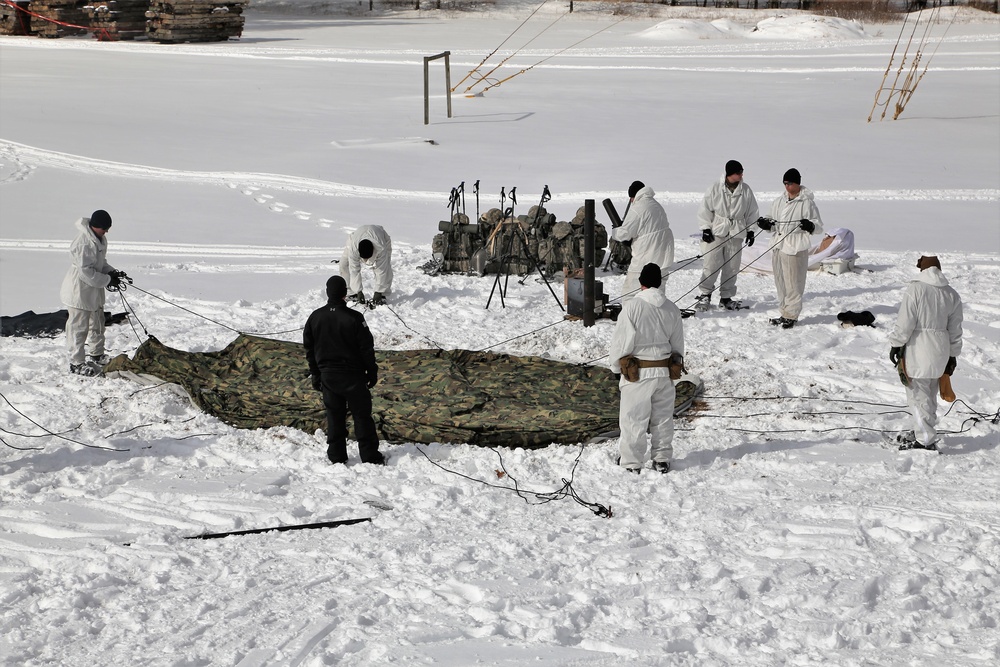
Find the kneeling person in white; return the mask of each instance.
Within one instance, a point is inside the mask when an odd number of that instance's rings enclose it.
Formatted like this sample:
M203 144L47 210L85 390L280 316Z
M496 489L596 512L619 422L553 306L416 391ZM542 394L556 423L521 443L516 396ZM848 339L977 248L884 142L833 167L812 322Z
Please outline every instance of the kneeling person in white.
M348 299L357 302L365 302L361 274L363 265L372 267L374 274L373 297L371 301L373 305L381 305L385 303L385 296L390 292L393 279L393 272L391 264L391 256L392 252L391 239L383 227L376 225L364 225L349 234L339 266L340 274L348 284Z
M610 367L613 373L622 373L621 358L631 354L640 361L639 380L630 383L623 375L620 381L620 465L633 472L638 472L645 460L647 431L651 437L651 457L654 469L666 472L673 453L672 444L674 429L673 418L675 390L666 362L673 356L681 360L684 353L683 331L680 310L659 290L662 280L660 266L651 263L645 265L639 276L640 292L622 307L610 345Z

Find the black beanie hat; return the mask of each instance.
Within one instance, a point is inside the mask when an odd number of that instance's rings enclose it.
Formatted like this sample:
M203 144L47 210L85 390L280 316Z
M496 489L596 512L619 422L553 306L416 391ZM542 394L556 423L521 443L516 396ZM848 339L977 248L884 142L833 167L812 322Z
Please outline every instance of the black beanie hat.
M662 283L662 279L660 267L653 263L648 263L643 268L640 274L639 279L640 285L649 288L658 288Z
M801 176L799 171L795 168L791 168L785 172L783 178L783 182L791 182L797 184L801 184Z
M112 226L112 220L110 215L104 210L96 210L90 217L89 222L89 226L102 229L107 230Z
M725 173L726 177L730 176L734 174L742 174L744 170L740 162L733 160L729 160L725 166Z
M628 191L628 197L632 198L643 188L646 186L643 182L636 180L629 186Z
M338 275L334 275L326 282L326 291L329 299L335 301L344 301L347 294L347 284L344 278Z
M358 251L361 258L368 259L374 255L374 245L370 239L362 239L358 245Z

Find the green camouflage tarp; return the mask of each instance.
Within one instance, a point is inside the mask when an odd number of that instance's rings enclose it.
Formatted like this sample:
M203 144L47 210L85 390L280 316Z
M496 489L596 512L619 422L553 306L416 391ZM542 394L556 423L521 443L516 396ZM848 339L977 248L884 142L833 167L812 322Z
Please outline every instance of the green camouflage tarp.
M615 378L606 367L581 366L535 357L521 357L485 352L428 349L403 351L375 351L380 370L378 385L373 389L373 412L381 440L388 442L448 443L535 448L554 443L577 443L617 428L619 392ZM194 354L169 348L152 337L140 346L132 359L119 355L105 369L105 373L124 371L148 375L183 386L198 407L237 428L265 428L283 425L310 432L327 427L320 393L312 389L302 344L241 335L222 351ZM679 388L678 403L688 399Z

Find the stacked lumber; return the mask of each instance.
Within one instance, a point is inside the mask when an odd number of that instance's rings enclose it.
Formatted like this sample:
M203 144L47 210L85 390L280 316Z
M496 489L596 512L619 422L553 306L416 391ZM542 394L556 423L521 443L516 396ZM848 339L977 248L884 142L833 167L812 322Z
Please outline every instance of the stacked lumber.
M29 34L30 30L29 16L17 8L21 7L26 10L28 5L28 0L22 0L14 3L14 5L8 4L0 4L0 35L24 35Z
M0 5L0 35L26 35L31 34L30 21L30 16L20 9L28 10L29 0L18 0L12 4L4 4Z
M146 12L149 6L148 0L94 0L82 8L89 17L89 26L96 30L105 32L109 39L133 39L144 34L146 29ZM105 33L98 32L99 37Z
M54 38L85 33L89 22L89 18L82 8L80 3L73 0L30 0L28 9L38 16L31 16L30 27L32 32L41 37Z
M250 0L239 0L232 2L222 2L210 0L153 0L150 4L147 13L146 32L150 40L162 43L197 42L225 41L232 37L241 36L245 20L242 12Z

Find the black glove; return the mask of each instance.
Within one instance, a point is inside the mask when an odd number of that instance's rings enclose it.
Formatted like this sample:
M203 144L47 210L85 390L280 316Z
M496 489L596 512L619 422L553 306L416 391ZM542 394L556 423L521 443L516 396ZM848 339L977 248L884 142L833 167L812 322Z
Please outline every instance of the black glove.
M799 228L811 234L815 229L815 224L807 219L802 219L799 223Z
M769 231L774 227L774 221L768 218L761 217L757 219L757 224L762 230Z
M111 280L106 288L110 291L116 291L120 288L121 284L121 279L114 273L108 274Z
M715 241L715 236L711 229L704 229L702 233L702 241L706 243L711 243Z
M124 279L128 278L127 274L123 271L117 270L112 270L108 275L119 278L120 279Z
M899 362L903 355L904 349L903 347L891 347L889 355L890 360L894 366L898 366Z
M355 303L367 303L364 296L363 291L359 291L358 293L348 296L348 301Z
M323 387L322 386L322 380L320 376L314 376L311 376L312 386L314 390L318 391L322 391Z
M375 292L369 304L374 307L374 306L385 305L386 301L385 296L380 292Z
M378 383L378 378L376 374L368 374L367 387L370 389L374 387Z
M953 357L949 357L948 361L944 370L944 375L952 376L957 367L957 362L956 358L952 356Z
M745 245L748 247L753 246L755 239L755 233L751 230L747 230L747 233Z

